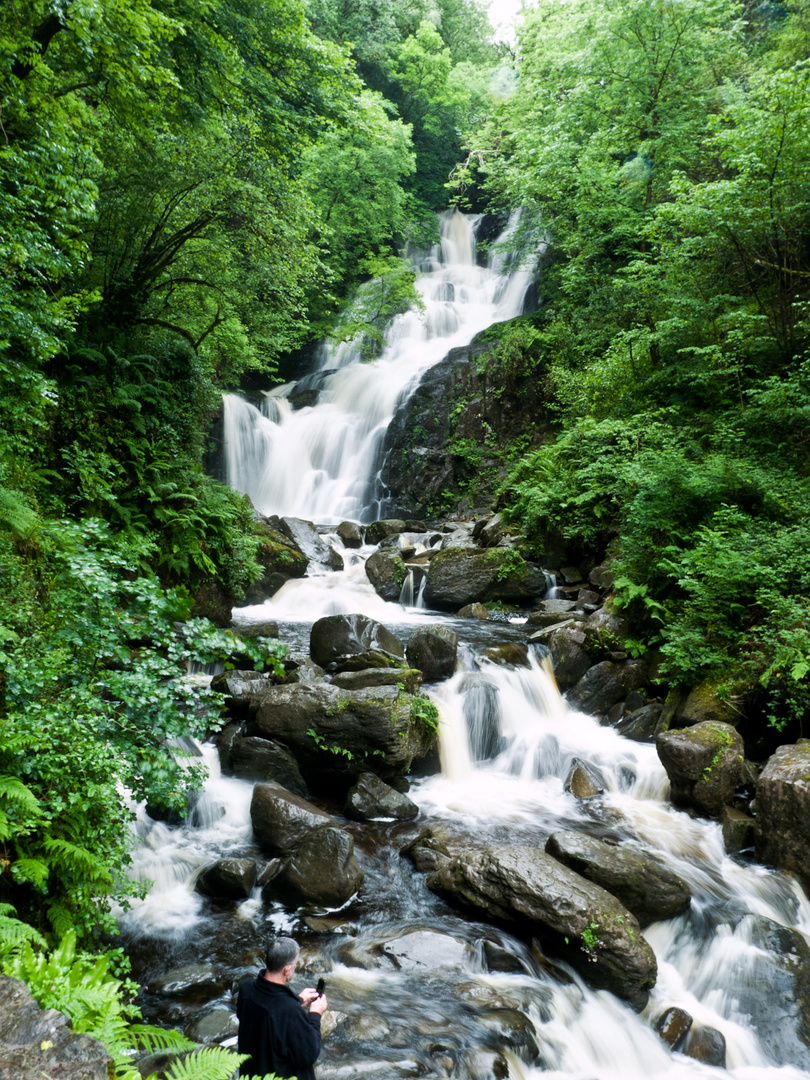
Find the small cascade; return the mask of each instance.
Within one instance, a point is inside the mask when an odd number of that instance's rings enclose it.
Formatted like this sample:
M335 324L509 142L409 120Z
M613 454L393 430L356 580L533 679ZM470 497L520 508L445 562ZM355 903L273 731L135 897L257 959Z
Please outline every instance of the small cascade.
M379 471L382 442L400 399L414 388L423 372L443 358L454 347L466 345L487 326L519 315L534 267L510 262L496 245L487 267L477 265L474 229L478 218L449 210L440 216L441 240L430 252L415 252L410 259L419 274L416 285L425 310L410 310L394 318L386 329L384 350L378 359L364 364L362 350L350 343L321 349L321 371L303 381L319 387L316 405L292 410L284 397L293 387L280 387L265 397L260 411L237 395L226 395L224 420L226 475L231 486L248 494L259 512L302 517L324 523L350 519L369 522L378 512L373 480ZM519 214L514 214L499 242L506 242L516 230Z

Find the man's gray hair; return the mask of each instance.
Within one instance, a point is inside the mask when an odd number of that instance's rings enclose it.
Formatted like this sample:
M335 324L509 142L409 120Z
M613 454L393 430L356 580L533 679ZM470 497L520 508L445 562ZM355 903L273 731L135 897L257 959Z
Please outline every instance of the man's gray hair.
M297 959L300 950L298 945L294 939L287 937L279 936L273 938L268 946L265 956L265 962L266 970L271 974L278 974L283 968Z

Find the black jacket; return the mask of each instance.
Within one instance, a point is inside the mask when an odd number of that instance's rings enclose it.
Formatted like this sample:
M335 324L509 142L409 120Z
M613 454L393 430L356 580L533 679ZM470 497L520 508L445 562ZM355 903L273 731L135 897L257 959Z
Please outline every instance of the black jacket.
M288 987L265 980L262 974L246 979L240 985L237 1001L237 1014L239 1021L238 1047L239 1053L250 1054L251 1059L240 1067L241 1076L261 1076L275 1072L280 1079L315 1080L314 1065L319 1055L321 1046L319 1014L310 1012L302 1006L300 1000Z

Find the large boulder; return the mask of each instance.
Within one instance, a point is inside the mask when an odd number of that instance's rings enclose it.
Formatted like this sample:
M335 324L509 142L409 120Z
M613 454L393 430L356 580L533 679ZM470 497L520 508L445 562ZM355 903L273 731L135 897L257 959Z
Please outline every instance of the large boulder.
M274 686L269 685L248 700L248 733L284 743L294 755L304 776L334 785L343 777L358 776L371 768L385 779L406 774L415 758L423 757L435 741L435 735L420 720L420 707L414 707L414 701L422 701L400 690L399 686L381 686L353 691L323 683Z
M343 570L343 561L342 556L322 539L313 523L295 517L284 517L279 520L277 528L288 540L304 554L309 561L334 570Z
M552 632L548 636L548 643L553 670L559 689L565 691L576 685L591 667L594 659L588 651L586 634L578 627L569 625Z
M0 1076L5 1080L39 1080L50 1077L66 1080L107 1080L112 1073L112 1061L106 1047L90 1035L73 1033L66 1016L53 1009L41 1009L24 982L0 974Z
M262 522L255 525L259 541L256 558L262 569L262 576L247 589L244 604L259 604L272 595L288 580L305 576L309 562L308 558L290 538L272 526Z
M336 530L337 535L340 537L345 547L349 549L356 549L363 546L363 529L358 523L351 521L343 521Z
M249 898L256 880L257 870L255 861L251 859L221 859L202 870L195 885L196 891L203 895L226 900L243 900Z
M795 744L780 746L766 764L758 780L756 791L756 849L758 858L767 864L796 873L803 882L806 888L810 888L810 739L803 739Z
M407 530L407 524L405 520L399 519L378 519L366 526L365 532L366 542L370 544L377 544L389 537L397 535Z
M691 891L683 880L660 864L657 860L625 845L616 846L595 838L571 831L561 831L551 835L546 844L546 852L582 876L599 885L622 902L636 918L642 928L653 922L674 917L685 911L691 903Z
M379 622L360 614L326 616L318 620L312 626L310 638L310 651L313 661L330 672L362 669L374 667L404 667L405 650L402 642Z
M708 721L715 721L733 725L739 718L739 711L729 701L717 696L717 683L711 680L707 680L690 689L680 700L675 708L674 716L670 722L670 726L677 727L691 726Z
M568 698L569 705L577 710L588 714L600 716L606 715L612 706L625 698L633 691L645 685L649 678L649 665L644 659L616 662L604 661L593 666L582 676L570 692Z
M525 603L543 595L547 588L544 574L540 569L526 562L512 549L486 549L449 547L438 552L430 561L423 599L428 607L452 611L473 603L499 600L510 603Z
M317 830L306 837L278 874L267 883L262 894L267 899L279 900L287 906L312 905L323 907L339 907L346 903L361 886L364 877L355 856L352 837L345 829L326 827Z
M365 564L366 575L377 593L382 599L388 602L398 602L401 594L403 584L408 576L408 570L401 556L390 551L376 551L368 558Z
M267 854L282 856L292 854L311 832L332 823L333 819L326 813L304 799L272 783L257 783L254 788L250 807L251 819L256 840Z
M419 627L411 634L406 645L406 656L410 666L421 671L426 682L434 682L451 677L455 672L458 644L458 637L455 631L448 627L440 624L435 624L428 627Z
M369 821L381 818L392 818L398 820L412 820L418 816L419 810L416 804L405 795L392 788L373 773L363 773L348 793L344 809L345 816L356 821Z
M258 781L273 781L294 794L301 796L306 796L306 785L302 777L296 760L287 748L277 741L255 737L236 738L231 745L229 757L230 769L234 775L242 779Z
M675 805L693 808L711 816L717 816L741 782L744 764L742 739L733 727L727 724L709 721L687 729L662 732L655 738L658 755L670 779L672 800Z
M429 887L450 900L520 926L571 963L592 985L610 990L637 1009L644 1008L657 974L656 959L634 916L618 900L600 886L586 880L538 848L513 846L462 852L427 878Z

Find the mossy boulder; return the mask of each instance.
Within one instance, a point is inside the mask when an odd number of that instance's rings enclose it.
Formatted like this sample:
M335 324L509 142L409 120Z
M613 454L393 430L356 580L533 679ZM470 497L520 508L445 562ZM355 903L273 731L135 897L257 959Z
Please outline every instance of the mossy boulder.
M672 800L675 805L695 809L710 816L718 816L741 782L744 768L743 740L731 725L713 721L707 721L686 729L662 732L655 738L658 755L670 779Z
M501 548L489 549L449 547L438 552L430 561L424 595L428 607L455 612L460 608L473 603L499 600L507 603L528 604L544 594L548 585L541 569L527 562L516 550Z
M245 599L245 604L259 604L272 595L288 580L305 576L308 564L308 558L290 538L266 523L257 523L255 527L259 542L256 558L263 570L261 577L247 589Z
M398 602L403 584L407 578L409 571L401 557L389 551L376 551L368 559L365 565L366 575L377 593L383 600L390 602Z
M779 747L768 761L759 778L756 791L756 847L758 858L775 867L792 871L799 876L806 888L810 888L810 739L803 739L796 743Z

